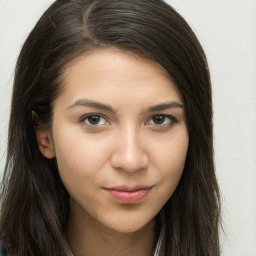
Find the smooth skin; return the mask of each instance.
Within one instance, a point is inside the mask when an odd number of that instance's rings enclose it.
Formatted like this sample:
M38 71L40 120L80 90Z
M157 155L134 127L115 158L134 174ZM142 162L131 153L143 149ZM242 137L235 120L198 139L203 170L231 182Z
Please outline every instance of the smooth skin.
M37 130L37 137L40 150L47 159L56 157L61 178L70 196L70 214L68 222L67 237L75 256L121 256L153 256L154 243L157 238L154 231L155 217L173 193L179 182L183 171L189 141L182 98L176 86L162 67L155 62L115 48L108 48L93 51L80 57L68 65L64 72L63 79L63 92L55 101L53 107L53 116L52 131L44 130ZM143 198L129 202L114 198L107 190L116 186L128 189L147 188L148 192Z

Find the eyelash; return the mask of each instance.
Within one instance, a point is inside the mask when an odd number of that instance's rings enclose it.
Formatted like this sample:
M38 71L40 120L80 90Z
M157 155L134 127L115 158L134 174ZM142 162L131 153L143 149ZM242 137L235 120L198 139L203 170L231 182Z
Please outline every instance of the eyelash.
M152 125L150 124L149 123L152 119L153 121L153 118L159 117L163 117L165 118L164 121L165 122L167 118L168 119L169 119L168 123L155 124L157 123L151 124L154 126L160 127L167 126L171 126L179 121L172 115L162 114L157 114L155 115L154 115L151 117L150 118L147 122L146 120L146 124L147 124Z
M105 125L107 125L111 123L108 121L106 116L99 113L91 113L85 115L80 118L79 117L78 123L85 125L91 128L99 128ZM162 114L156 114L152 116L145 122L146 125L150 125L155 126L159 128L162 127L171 126L179 121L172 115ZM106 121L105 122L104 124L94 124L88 122L88 119L88 118L92 117L102 118ZM166 119L169 119L168 123L164 123L156 124L157 123L150 124L150 120L151 121L154 119L152 118L163 117L165 117L164 122L166 122ZM86 119L87 121L88 123L86 123Z
M80 119L79 117L78 123L83 124L89 127L96 128L100 127L101 126L103 125L101 124L92 124L88 122L87 124L86 121L87 120L89 119L87 118L93 117L97 117L102 118L106 120L106 124L102 124L105 125L110 123L107 120L106 116L103 115L99 113L89 113L91 114L87 114L83 116Z

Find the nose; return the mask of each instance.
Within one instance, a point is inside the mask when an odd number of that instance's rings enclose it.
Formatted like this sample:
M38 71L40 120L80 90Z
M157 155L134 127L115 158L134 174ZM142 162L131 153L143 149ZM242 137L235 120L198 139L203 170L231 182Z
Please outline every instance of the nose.
M140 137L139 131L127 128L125 131L119 133L116 139L116 143L112 146L114 147L113 152L111 159L111 163L114 168L122 170L129 172L136 172L143 169L147 169L149 161L148 156L141 142Z

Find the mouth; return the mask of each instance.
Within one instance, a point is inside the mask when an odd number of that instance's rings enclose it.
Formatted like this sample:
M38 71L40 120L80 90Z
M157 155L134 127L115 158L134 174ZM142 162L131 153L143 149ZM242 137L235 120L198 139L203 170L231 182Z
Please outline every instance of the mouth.
M119 186L107 188L104 188L105 191L115 200L121 203L134 203L142 201L145 197L146 198L151 191L153 187L154 186L142 186L138 185L140 186L127 187L129 186Z

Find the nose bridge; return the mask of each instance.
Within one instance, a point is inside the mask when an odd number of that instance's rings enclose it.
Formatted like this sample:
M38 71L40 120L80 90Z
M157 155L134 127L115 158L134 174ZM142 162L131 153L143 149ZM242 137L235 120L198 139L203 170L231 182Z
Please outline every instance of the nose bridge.
M112 157L112 165L116 168L122 169L126 171L133 172L142 169L146 168L148 163L148 159L141 137L140 130L135 127L130 126L126 126L122 129L120 129L116 139L116 143Z

